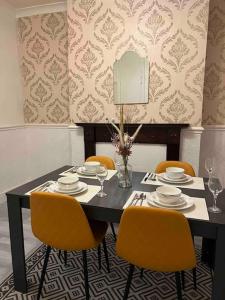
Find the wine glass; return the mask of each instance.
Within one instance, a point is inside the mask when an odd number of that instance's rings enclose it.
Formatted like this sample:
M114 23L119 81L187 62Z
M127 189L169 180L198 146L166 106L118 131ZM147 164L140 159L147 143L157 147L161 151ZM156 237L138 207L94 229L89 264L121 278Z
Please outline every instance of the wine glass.
M222 211L221 209L217 207L217 200L218 196L223 190L223 188L219 179L215 177L215 174L214 174L209 178L208 185L209 189L212 193L214 198L213 201L213 206L208 208L208 211L214 213L221 213Z
M215 162L214 158L210 157L208 157L207 159L206 157L205 164L205 169L206 169L208 173L208 177L210 178L212 174L212 173L215 169Z
M99 193L97 193L98 198L99 197L104 197L108 195L103 191L103 187L104 181L106 178L108 174L108 170L107 169L104 165L100 165L99 169L96 172L96 176L100 183L101 187L101 189Z

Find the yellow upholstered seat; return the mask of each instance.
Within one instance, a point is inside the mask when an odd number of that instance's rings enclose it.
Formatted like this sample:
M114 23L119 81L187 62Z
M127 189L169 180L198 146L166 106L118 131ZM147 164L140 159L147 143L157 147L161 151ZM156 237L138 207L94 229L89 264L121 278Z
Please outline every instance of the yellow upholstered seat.
M185 170L184 173L191 176L196 177L195 172L193 168L190 163L186 162L178 161L161 161L157 166L155 170L155 173L161 173L166 172L166 168L171 167L176 167L183 168Z
M130 263L130 270L124 297L124 299L127 299L134 266L135 265L139 267L161 272L175 272L178 290L178 298L181 299L180 276L180 271L196 268L196 260L192 237L188 222L184 216L184 215L176 211L158 208L136 207L129 207L124 212L121 219L116 246L117 255L126 260Z
M89 299L88 279L86 255L86 250L91 248L98 247L101 242L105 243L104 237L107 230L107 223L98 221L88 221L88 220L80 204L73 197L61 194L57 194L42 192L36 192L31 194L30 201L32 230L35 236L42 242L47 245L47 249L38 295L38 300L40 297L41 291L47 266L49 254L52 248L68 251L73 251L82 250L84 266L85 279L86 299ZM108 262L108 258L106 253L107 264ZM105 249L105 244L103 244Z
M97 161L106 166L107 169L113 170L115 169L115 165L113 160L110 157L106 156L91 156L87 158L86 161Z

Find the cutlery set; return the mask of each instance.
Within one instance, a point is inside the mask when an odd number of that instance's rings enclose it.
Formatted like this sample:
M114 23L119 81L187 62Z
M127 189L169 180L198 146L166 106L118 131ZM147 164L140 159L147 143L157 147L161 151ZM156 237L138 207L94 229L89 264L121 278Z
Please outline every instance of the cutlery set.
M144 181L150 180L155 181L156 179L156 174L154 173L147 173L144 179Z
M136 193L133 198L129 206L136 206L139 200L140 202L140 206L144 205L143 204L143 202L146 198L146 194L145 193L141 193L141 194Z
M54 183L54 181L48 181L46 182L40 186L33 190L33 192L43 191L41 192L46 191L47 191L48 187Z
M74 166L74 167L64 172L65 173L76 173L78 169L80 166Z

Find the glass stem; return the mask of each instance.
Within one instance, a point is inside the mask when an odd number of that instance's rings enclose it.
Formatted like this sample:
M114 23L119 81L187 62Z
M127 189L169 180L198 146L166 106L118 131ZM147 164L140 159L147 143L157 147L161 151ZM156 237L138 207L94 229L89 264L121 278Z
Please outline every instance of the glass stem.
M101 193L103 193L103 182L99 183L101 184Z
M216 209L217 207L216 203L217 205L217 194L214 193L214 199L213 208Z

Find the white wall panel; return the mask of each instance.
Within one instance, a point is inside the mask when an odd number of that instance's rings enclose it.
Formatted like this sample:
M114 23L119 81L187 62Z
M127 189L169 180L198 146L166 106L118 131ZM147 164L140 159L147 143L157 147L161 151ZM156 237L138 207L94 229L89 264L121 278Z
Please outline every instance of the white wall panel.
M224 125L218 126L214 125L210 125L208 126L204 126L204 130L202 136L201 144L200 163L200 175L202 176L206 176L207 174L204 164L205 164L205 159L208 157L213 157L215 158L216 166L216 172L225 187L225 127Z
M18 185L42 175L66 164L74 164L79 165L83 163L84 157L83 129L79 127L75 127L47 125L27 125L4 128L0 128L0 194ZM199 175L206 175L204 164L206 157L212 156L216 158L217 164L217 172L225 185L225 126L207 126L202 133L201 128L192 128L183 130L181 136L181 159L188 161L193 165L196 171L199 169ZM166 155L166 150L164 145L152 145L136 144L133 148L133 152L131 156L131 164L134 170L150 171L154 169L158 161L164 160ZM114 157L114 148L109 142L108 144L98 143L96 148L98 154L104 154Z
M133 170L136 171L154 171L155 168L157 164L161 161L166 159L166 146L164 145L158 145L138 144L134 144L132 148L132 153L129 159L129 163L131 164ZM115 157L115 149L111 143L97 143L96 146L96 153L98 154L107 155L113 158Z

